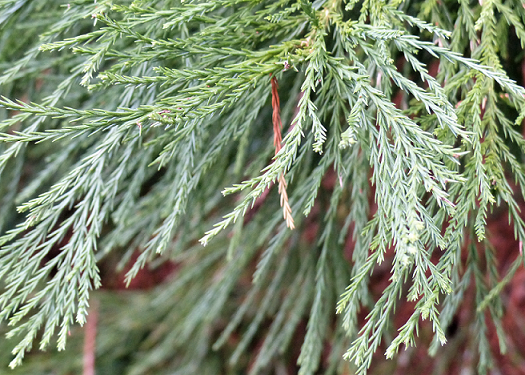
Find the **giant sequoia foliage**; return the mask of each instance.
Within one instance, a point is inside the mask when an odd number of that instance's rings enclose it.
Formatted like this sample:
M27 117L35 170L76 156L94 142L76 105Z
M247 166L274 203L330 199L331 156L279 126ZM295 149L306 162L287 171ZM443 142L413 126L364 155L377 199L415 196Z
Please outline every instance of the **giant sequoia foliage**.
M85 344L84 357L95 351L99 373L149 374L337 374L364 373L413 360L411 348L398 360L398 350L417 346L435 355L435 372L443 373L453 366L448 346L470 353L469 366L486 373L499 351L505 352L508 332L502 322L506 309L505 288L520 268L525 230L519 207L525 187L523 121L525 114L525 89L520 85L525 33L525 8L519 0L274 0L70 0L1 0L0 7L0 326L10 339L0 341L4 362L22 373L78 373L84 325L98 330L96 345ZM506 210L516 243L508 267L498 267L498 248L491 245L487 222L493 210ZM67 351L55 354L50 345Z

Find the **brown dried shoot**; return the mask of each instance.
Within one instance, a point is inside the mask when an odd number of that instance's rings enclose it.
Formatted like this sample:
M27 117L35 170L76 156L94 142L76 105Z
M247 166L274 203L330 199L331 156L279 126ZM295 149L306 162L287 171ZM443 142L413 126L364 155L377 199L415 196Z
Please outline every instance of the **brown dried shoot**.
M282 137L281 133L282 125L280 114L280 102L277 90L278 86L276 78L272 76L271 80L272 94L272 106L273 112L272 117L274 136L275 155L279 152L281 148ZM286 222L288 228L293 229L295 228L291 208L289 204L288 196L286 191L287 183L283 172L279 177L279 184L278 191L280 195L280 204L283 209L283 216Z

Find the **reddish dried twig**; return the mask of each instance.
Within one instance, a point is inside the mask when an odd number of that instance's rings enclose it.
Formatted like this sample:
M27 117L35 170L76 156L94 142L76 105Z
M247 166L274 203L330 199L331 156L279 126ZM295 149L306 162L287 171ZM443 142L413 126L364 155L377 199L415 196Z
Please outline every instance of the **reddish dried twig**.
M275 155L281 150L282 137L281 132L282 127L282 123L280 115L280 102L277 90L278 86L276 78L272 76L271 80L272 94L272 106L273 112L272 117L274 137ZM280 195L280 204L283 209L283 216L289 229L293 229L295 228L291 210L286 189L287 185L284 174L283 172L279 177L279 186L278 190Z
M281 147L282 137L281 135L282 123L280 115L280 102L277 89L278 85L276 78L272 76L271 80L272 92L272 107L273 111L272 118L274 135L274 139L275 153L276 154L280 151Z
M85 329L84 343L83 358L83 375L95 375L95 361L96 343L96 339L98 319L98 304L96 300L92 298L92 304L88 314Z

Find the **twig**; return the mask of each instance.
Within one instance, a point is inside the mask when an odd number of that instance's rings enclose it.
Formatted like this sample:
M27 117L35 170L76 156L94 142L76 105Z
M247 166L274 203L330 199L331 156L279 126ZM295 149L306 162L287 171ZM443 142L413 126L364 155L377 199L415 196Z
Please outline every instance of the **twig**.
M275 155L279 152L281 148L282 137L281 133L282 125L280 114L280 102L277 90L278 86L276 78L272 76L271 80L272 92L272 106L273 112L272 117L274 136ZM289 204L288 196L286 191L287 183L283 172L279 177L279 185L278 189L280 196L280 204L283 209L283 216L286 222L288 228L293 229L295 228L291 208Z
M95 375L95 361L96 343L96 339L98 319L98 303L96 299L92 299L92 304L88 315L86 324L85 329L84 346L83 355L83 375Z

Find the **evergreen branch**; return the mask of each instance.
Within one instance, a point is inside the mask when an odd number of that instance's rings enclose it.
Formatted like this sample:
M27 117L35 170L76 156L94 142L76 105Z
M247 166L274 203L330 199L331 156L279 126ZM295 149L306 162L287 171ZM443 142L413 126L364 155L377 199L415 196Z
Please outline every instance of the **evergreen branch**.
M505 351L504 289L518 272L521 255L500 275L500 252L492 247L488 228L494 207L505 209L521 252L525 231L518 195L525 195L524 140L520 127L525 115L525 89L513 80L521 75L508 67L522 59L510 43L525 40L525 9L517 1L485 0L479 3L427 1L421 2L265 0L175 1L125 1L114 4L109 0L64 2L0 0L0 84L4 96L0 99L0 205L4 213L0 221L0 319L10 326L8 337L20 336L10 366L17 367L37 339L42 350L56 337L59 350L75 341L74 326L86 323L91 293L101 286L116 287L122 274L130 287L147 278L156 288L127 297L108 291L100 293L102 322L111 306L116 312L98 344L111 346L128 358L131 373L217 373L217 358L231 358L223 372L276 372L300 343L299 374L352 372L340 357L353 361L359 375L373 369L372 357L386 337L386 358L393 358L401 347L422 344L432 329L431 355L448 340L478 352L473 364L481 374L498 361L491 350ZM456 314L470 316L464 335L444 337ZM172 273L157 283L144 268L168 262ZM390 339L396 306L413 302L398 330ZM131 322L141 339L118 342ZM389 279L386 288L371 288L372 274ZM242 359L251 347L259 350L253 361ZM363 306L370 310L361 326L358 313ZM75 373L65 365L64 370L41 368L37 371ZM233 223L231 236L217 236ZM39 356L30 355L25 364L37 363ZM472 291L473 306L463 303ZM125 309L111 300L126 301ZM116 354L100 347L113 360Z

